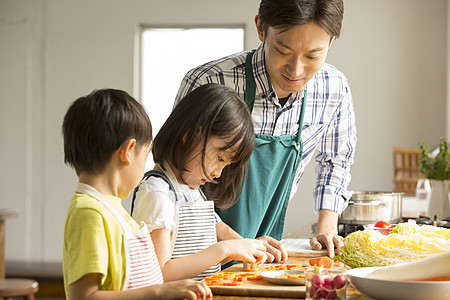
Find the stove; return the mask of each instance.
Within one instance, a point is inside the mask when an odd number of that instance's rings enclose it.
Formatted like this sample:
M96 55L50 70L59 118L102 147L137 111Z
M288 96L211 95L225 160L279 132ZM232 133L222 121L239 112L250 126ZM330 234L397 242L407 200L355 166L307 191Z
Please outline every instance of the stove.
M417 218L403 218L402 220L405 222L411 222L410 220L414 221L417 223L415 224L424 225L431 225L450 229L450 217L445 218L441 220L440 221L438 216L435 216L431 219L430 217L424 216L420 216Z
M400 223L409 222L415 223L419 225L432 225L436 226L450 229L450 216L440 220L437 215L432 218L425 216L420 216L417 218L401 218ZM364 226L369 224L366 222L359 223L355 221L352 223L338 221L338 235L345 237L350 234L356 231L364 230ZM391 222L387 222L393 224L398 223L395 221Z

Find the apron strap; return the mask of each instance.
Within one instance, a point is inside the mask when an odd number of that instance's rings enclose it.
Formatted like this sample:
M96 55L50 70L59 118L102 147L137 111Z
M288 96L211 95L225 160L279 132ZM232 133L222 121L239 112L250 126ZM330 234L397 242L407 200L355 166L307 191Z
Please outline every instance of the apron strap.
M154 170L150 170L145 173L143 178L140 184L134 189L133 194L131 206L131 216L132 214L134 209L134 205L136 197L137 192L141 184L150 177L153 176L161 178L168 184L170 188L173 192L175 196L175 200L176 202L178 201L177 194L173 185L169 179L164 173Z
M124 234L128 234L131 232L131 228L129 224L126 222L124 218L111 203L107 200L105 196L98 191L93 187L87 184L79 182L76 188L76 192L79 193L86 194L100 201L104 206L108 208L111 212L117 219L123 228L124 232Z
M305 87L303 99L302 100L301 109L298 132L297 135L297 145L301 145L301 147L303 147L303 143L301 141L301 135L303 124L304 117L305 111L307 92Z
M246 65L245 72L246 81L245 98L245 102L247 105L251 113L253 109L255 99L256 89L256 83L253 75L252 60L253 55L255 51L255 49L254 49L247 55L245 65Z

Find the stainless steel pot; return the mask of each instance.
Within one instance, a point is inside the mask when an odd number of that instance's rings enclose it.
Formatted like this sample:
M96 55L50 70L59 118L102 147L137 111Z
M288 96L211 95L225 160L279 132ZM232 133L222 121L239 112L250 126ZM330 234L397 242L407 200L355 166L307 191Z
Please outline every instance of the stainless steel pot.
M378 221L385 221L391 223L398 223L401 219L403 193L369 191L368 191L354 191L350 200L347 208L344 210L339 219L339 223L344 224L357 224L362 225L374 223Z

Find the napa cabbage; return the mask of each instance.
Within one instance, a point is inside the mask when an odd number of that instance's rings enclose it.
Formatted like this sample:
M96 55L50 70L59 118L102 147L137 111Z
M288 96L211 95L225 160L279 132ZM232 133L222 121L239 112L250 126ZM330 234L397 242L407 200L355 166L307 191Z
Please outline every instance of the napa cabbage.
M423 259L433 254L445 252L450 250L450 229L426 225L419 226L419 225L407 223L399 223L388 235L384 235L378 231L369 229L353 232L345 238L345 246L340 247L339 254L334 259L342 262L351 267L362 267L385 266L399 263L415 261Z

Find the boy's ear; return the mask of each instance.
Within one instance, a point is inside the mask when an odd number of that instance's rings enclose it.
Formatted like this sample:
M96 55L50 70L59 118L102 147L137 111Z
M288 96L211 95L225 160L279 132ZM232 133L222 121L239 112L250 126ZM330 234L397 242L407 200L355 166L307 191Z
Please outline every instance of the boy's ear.
M136 145L136 139L129 139L122 144L119 149L119 159L125 166L129 166L131 164L131 160L132 152L134 149Z

